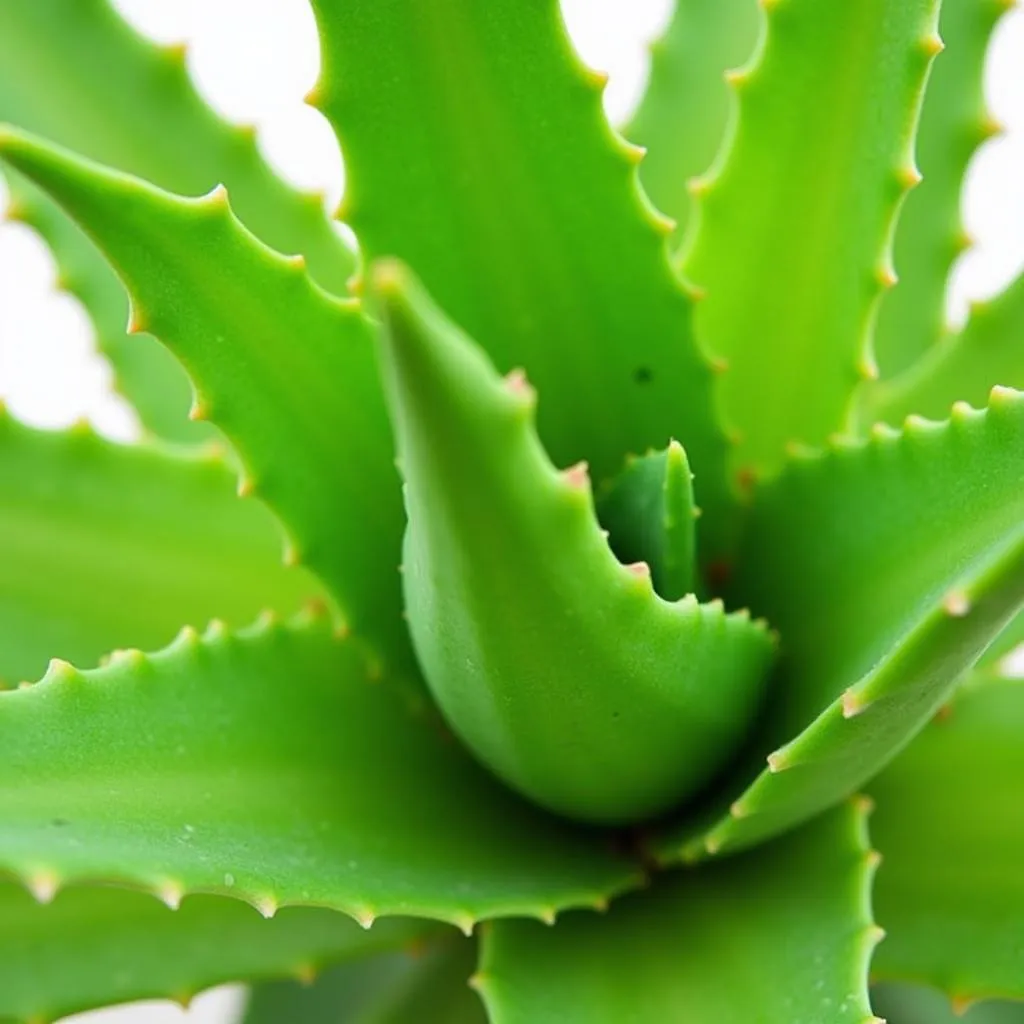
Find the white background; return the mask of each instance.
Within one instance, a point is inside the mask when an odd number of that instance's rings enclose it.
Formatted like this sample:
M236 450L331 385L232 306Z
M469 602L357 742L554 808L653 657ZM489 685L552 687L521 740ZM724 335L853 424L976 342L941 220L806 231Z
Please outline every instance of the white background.
M332 208L343 188L343 164L332 134L322 116L301 102L317 76L318 48L313 18L305 0L114 0L117 7L142 31L163 42L189 42L188 66L201 92L216 109L233 121L257 124L262 151L281 173L303 187L321 189ZM90 323L75 299L54 290L54 263L39 239L27 227L0 222L0 396L16 416L39 426L63 426L85 415L113 439L132 439L138 429L131 410L110 390L108 368L94 352ZM977 244L961 260L951 281L949 313L953 322L962 319L969 299L985 297L1000 289L1024 267L1024 23L1024 9L1005 16L990 53L986 85L990 110L1007 128L1005 135L986 144L973 162L964 199L965 223ZM586 61L612 74L605 101L613 121L625 119L641 94L647 71L647 43L659 34L668 17L672 0L561 0L570 29ZM154 1003L78 1016L74 1020L94 1024L169 1024L187 1019L208 1024L232 1019L240 1000L239 990L228 988L201 995L187 1014L171 1004ZM0 210L7 198L0 181Z

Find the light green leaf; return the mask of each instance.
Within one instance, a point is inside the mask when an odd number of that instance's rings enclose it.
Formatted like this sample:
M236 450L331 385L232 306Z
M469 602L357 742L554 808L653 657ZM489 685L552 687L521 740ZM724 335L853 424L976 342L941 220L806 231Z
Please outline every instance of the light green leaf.
M935 985L961 1003L990 998L1024 998L1024 817L1019 813L1024 779L1024 683L1020 680L993 681L961 695L948 715L932 724L870 787L879 808L873 832L884 859L877 883L876 906L880 922L890 935L877 954L872 973L881 979L915 981Z
M754 48L760 23L757 0L676 0L674 14L665 33L651 48L650 77L643 99L623 132L628 139L648 149L640 168L641 182L657 208L685 227L690 210L689 178L707 171L722 142L733 102L724 75L745 62Z
M982 403L991 387L998 385L1024 389L1024 278L1023 274L995 299L973 304L970 317L961 332L949 334L915 365L901 375L866 390L861 418L867 422L882 421L896 424L912 414L936 418L946 417L954 402L961 401L976 405Z
M41 905L24 888L9 881L0 883L0 1019L4 1021L50 1021L69 1013L144 998L168 998L186 1001L205 988L230 981L281 976L309 978L326 965L354 957L364 957L417 942L435 927L424 921L397 918L380 922L368 931L338 912L317 908L287 908L271 921L238 901L210 896L189 896L175 912L146 894L107 887L74 887L58 894L51 904Z
M686 275L706 294L696 313L699 340L728 364L720 389L726 419L739 433L735 464L743 473L767 474L779 468L787 442L818 444L845 426L857 383L871 373L869 339L874 308L885 286L890 283L889 244L901 198L918 176L913 164L913 136L928 66L937 45L938 0L861 0L855 3L823 3L818 0L780 0L766 5L766 27L759 52L750 68L730 78L740 97L735 129L707 179L696 183L697 202L685 265Z
M320 590L307 572L282 566L280 529L262 506L236 498L236 476L215 448L193 454L172 453L151 445L125 447L102 440L83 425L64 432L37 432L0 413L0 687L40 678L53 655L90 667L114 647L160 648L171 640L184 622L202 625L217 617L242 626L267 606L289 614Z
M979 663L979 668L985 668L996 665L1001 662L1004 658L1024 643L1024 612L1021 612L1009 623L986 651Z
M484 348L502 373L523 366L546 399L538 424L545 445L560 465L586 458L598 481L618 471L626 454L664 446L672 436L683 442L698 478L700 503L709 511L702 528L711 551L726 543L732 520L724 515L731 502L724 475L725 446L712 405L712 372L691 335L691 302L667 259L665 236L673 226L660 222L637 189L636 152L613 133L604 118L600 94L604 79L583 68L571 49L556 0L441 0L437 3L316 0L325 61L316 101L340 135L347 169L344 215L355 230L368 260L396 255L411 266L443 309Z
M695 520L700 511L694 504L692 476L683 447L673 440L663 451L627 460L626 468L597 496L597 511L601 524L609 533L608 542L618 559L625 564L643 562L649 565L655 591L666 600L677 600L697 589L695 550Z
M730 594L779 630L781 653L774 694L747 763L738 769L731 808L711 807L706 818L669 831L658 846L663 855L692 857L750 845L808 818L858 787L886 764L950 696L958 677L972 665L1024 604L1024 394L996 389L986 412L958 409L950 423L911 421L903 434L877 429L869 441L844 443L823 454L795 456L784 475L757 490ZM743 792L767 755L768 765Z
M898 984L884 984L872 987L872 1005L877 1012L883 1015L888 1024L1024 1024L1024 1002L989 1001L964 1007L959 1004L954 1008L946 996L927 988Z
M277 982L258 987L251 996L242 1024L408 1024L487 1024L482 1004L467 982L475 967L477 942L467 939L434 940L429 948L344 965L322 976L312 988L293 982Z
M269 622L243 635L212 628L202 640L188 630L164 653L118 657L105 668L83 673L59 662L36 687L0 694L0 868L20 877L42 899L64 882L106 880L151 891L172 905L190 891L236 896L270 917L280 905L308 905L343 910L368 925L376 914L436 917L468 928L480 917L507 914L548 916L565 907L593 905L636 882L636 872L592 834L575 830L524 804L495 782L442 730L417 689L368 680L360 653L322 618L288 628Z
M24 223L37 232L53 252L58 264L57 286L81 301L94 323L96 348L108 359L112 367L114 388L134 406L144 431L174 443L190 444L213 438L217 434L211 424L187 419L193 388L182 366L162 344L145 335L128 336L125 331L129 318L129 300L123 286L89 238L43 191L12 169L4 168L11 199L4 218Z
M476 980L494 1024L661 1024L672 1020L709 1024L870 1024L866 976L871 950L879 936L871 921L868 892L875 859L867 847L862 808L848 804L754 853L658 878L651 890L617 902L603 919L590 914L569 914L550 931L525 921L493 922L484 930L482 971Z
M327 216L321 195L298 192L278 178L261 157L252 128L232 126L210 111L191 84L182 46L158 47L136 34L104 0L0 0L0 122L9 121L97 160L181 194L200 195L223 183L230 189L235 208L248 227L270 245L285 253L304 252L317 281L341 294L356 261ZM38 230L54 250L65 286L83 302L96 324L100 349L112 360L119 388L135 403L147 428L173 440L198 440L209 433L187 425L188 383L180 368L148 337L125 337L126 310L123 290L88 240L59 221L65 216L42 196L29 194L16 179L11 190L25 220Z
M701 606L693 596L671 604L655 594L647 565L624 566L615 559L596 521L586 469L578 465L561 474L550 462L533 427L535 394L520 373L502 380L482 351L443 317L403 266L388 261L371 268L385 323L382 362L398 444L409 519L403 558L404 593L413 643L431 690L455 731L498 775L542 805L574 818L608 824L634 821L669 809L708 780L745 734L759 702L774 649L768 632L744 614L726 615L720 602Z
M875 351L883 376L889 377L907 368L940 340L945 331L946 282L955 259L968 244L960 217L962 185L967 166L978 145L993 133L993 121L986 111L983 93L983 71L988 42L999 18L1009 7L1003 0L942 0L939 31L945 48L938 56L928 79L916 148L916 161L924 180L908 197L896 230L893 258L899 284L881 302L875 333ZM982 390L981 399L992 384L1015 382L994 380ZM946 415L950 401L938 415Z
M197 385L195 413L216 423L233 443L245 467L241 491L259 496L280 516L290 536L289 560L307 564L336 598L351 629L371 643L375 659L395 664L409 661L408 640L400 614L400 592L397 569L403 520L399 484L370 330L356 301L333 299L312 282L299 262L278 255L259 243L234 217L222 191L196 201L173 196L138 180L93 165L14 130L0 131L0 155L49 191L91 233L130 288L135 327L151 331L175 352Z

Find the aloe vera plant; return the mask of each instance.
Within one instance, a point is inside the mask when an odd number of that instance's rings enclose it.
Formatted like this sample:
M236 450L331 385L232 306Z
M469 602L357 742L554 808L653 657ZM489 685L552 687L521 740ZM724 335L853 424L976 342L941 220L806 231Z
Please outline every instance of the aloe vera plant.
M992 128L980 100L981 65L1001 0L679 0L638 113L619 135L602 114L602 78L574 56L555 0L314 0L324 67L311 99L338 132L349 182L339 215L359 241L352 253L315 198L294 192L262 163L251 132L221 123L192 92L181 54L138 39L101 0L0 0L0 152L16 216L43 235L148 432L138 445L116 446L81 428L50 434L0 420L0 1019L27 1023L149 995L183 999L224 980L254 982L247 1021L866 1024L941 1012L907 989L868 991L871 980L933 985L955 1003L1024 999L1024 685L1006 676L1004 657L1024 639L1024 285L1019 280L954 334L942 326L945 279L962 244L957 205L967 159ZM1024 1007L983 1005L970 1020L1024 1020Z

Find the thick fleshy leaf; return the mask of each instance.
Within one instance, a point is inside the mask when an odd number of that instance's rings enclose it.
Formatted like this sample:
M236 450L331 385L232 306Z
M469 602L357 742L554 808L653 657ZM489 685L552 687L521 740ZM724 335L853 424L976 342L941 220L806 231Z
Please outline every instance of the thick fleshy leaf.
M272 982L253 991L242 1024L408 1024L488 1024L482 1004L467 983L476 965L477 942L471 940L443 938L424 950L375 958L369 961L346 964L324 975L311 987L294 982Z
M0 694L0 869L13 873L43 898L65 881L107 880L152 891L173 906L183 894L197 891L239 897L269 916L281 905L311 905L343 910L367 924L380 913L435 917L468 927L479 917L504 914L549 915L564 907L595 904L635 882L636 870L616 857L599 836L577 831L527 806L490 779L439 726L418 690L390 682L370 682L358 648L336 636L325 617L288 627L267 623L237 636L213 627L202 640L188 630L164 653L116 657L107 667L82 674L60 662L33 688Z
M781 652L775 694L747 764L738 771L731 808L712 807L703 823L690 823L662 840L662 854L678 853L681 837L686 858L749 845L805 819L852 791L881 769L947 700L959 676L972 665L1024 604L1024 394L996 389L984 413L958 406L950 422L910 421L903 434L877 429L868 442L843 444L822 454L795 456L783 477L757 490L731 593L779 630ZM769 764L744 793L743 786L765 762Z
M676 0L674 14L663 36L651 46L650 80L638 109L622 131L629 140L648 149L640 168L641 182L657 208L675 219L680 227L675 238L680 238L690 211L689 179L708 170L724 138L733 101L724 74L746 62L754 48L760 23L757 0Z
M195 91L187 71L183 46L157 47L134 32L105 0L0 0L0 119L38 133L87 156L181 194L200 195L223 183L229 188L237 211L248 227L270 245L286 253L303 252L316 279L341 294L356 261L326 215L321 195L298 192L277 177L260 155L252 128L232 126L213 113ZM127 338L125 292L88 239L61 222L65 216L47 199L15 180L11 190L22 215L53 247L61 272L61 283L83 302L96 324L99 347L112 361L118 386L136 405L147 428L173 440L198 440L209 433L187 423L189 384L179 365L148 337Z
M700 511L694 504L691 472L683 447L674 441L663 451L627 460L626 468L597 497L597 511L601 524L608 532L608 543L620 561L626 564L644 562L649 566L655 591L666 600L676 600L695 591L697 582L695 556L695 520Z
M958 1004L954 1007L946 995L924 987L893 984L883 984L872 988L872 1007L890 1024L1024 1024L1024 1002L989 1001L964 1007Z
M64 432L35 431L0 412L0 687L38 679L54 655L90 667L113 648L159 648L170 642L184 622L204 625L213 617L244 626L267 606L288 614L321 590L302 568L287 569L282 563L280 529L264 508L236 497L236 476L216 449L188 456L149 446L124 447L101 439L83 425Z
M879 807L873 833L884 859L876 887L876 909L880 923L890 932L875 958L872 974L881 979L917 981L937 986L963 1004L983 998L1024 998L1024 817L1021 813L1021 794L1024 783L1024 680L993 681L964 693L946 716L935 721L870 787Z
M720 602L701 606L693 596L671 604L655 594L647 564L624 566L613 555L596 520L586 468L578 465L560 474L552 465L533 428L535 394L520 373L502 380L481 350L443 317L403 266L389 261L371 269L384 320L382 361L400 456L409 521L403 556L403 585L413 643L431 690L454 729L495 773L541 804L574 818L603 823L628 823L667 810L708 780L746 733L760 699L773 652L770 634L744 614L726 615Z
M94 326L96 347L111 362L114 388L132 403L144 431L174 443L193 444L217 436L211 424L187 418L194 390L182 366L162 344L143 334L129 336L126 332L129 316L129 301L123 285L89 238L52 199L22 175L5 166L4 171L11 198L4 218L24 223L37 232L53 252L58 264L57 286L77 298L85 306Z
M409 0L315 1L324 49L324 69L315 99L340 136L347 170L344 216L355 230L368 260L396 256L410 264L443 309L484 348L502 373L523 366L546 399L538 424L545 444L559 465L586 458L597 480L617 472L626 453L662 447L674 436L684 444L698 478L699 500L708 512L702 532L710 548L723 545L728 529L724 463L726 447L712 406L712 372L691 335L691 302L667 260L665 235L673 225L660 223L637 188L636 165L640 153L613 134L603 115L600 94L604 79L583 68L571 49L556 0L440 0L427 4Z
M973 303L968 321L960 332L948 335L918 363L903 374L866 390L861 418L869 422L877 420L895 423L912 414L938 418L947 416L950 408L957 400L979 405L991 388L996 385L1024 389L1024 278L1023 274L995 299Z
M752 67L729 78L739 95L736 129L707 179L695 182L695 217L685 265L687 276L706 293L696 313L699 340L729 365L720 383L727 423L739 432L736 466L757 475L778 469L788 442L817 444L844 427L857 383L871 373L869 335L875 304L893 277L889 264L889 241L901 198L918 176L913 164L913 136L928 66L939 44L935 30L939 0L861 0L855 3L822 3L817 0L788 0L764 5L767 30Z
M530 922L493 922L484 931L482 969L476 980L494 1024L662 1024L668 1021L731 1024L741 1021L765 1024L870 1024L866 978L871 950L880 935L870 917L869 892L875 857L867 847L863 807L841 806L794 833L753 853L658 878L650 891L619 900L603 918L590 913L568 915L549 931Z
M929 74L916 146L916 162L924 179L908 197L896 230L893 257L899 285L882 299L875 331L875 352L883 376L889 377L907 368L940 340L945 331L946 282L955 259L969 243L961 223L960 204L964 175L969 161L979 144L992 135L994 124L986 110L983 93L984 61L991 32L1008 5L1000 0L943 0L940 15L940 34L945 47ZM945 415L955 398L983 401L992 384L1015 384L1011 381L993 380L977 395L956 395L940 411L909 410L927 415Z
M196 201L173 196L132 178L95 166L10 128L0 133L0 155L49 191L89 231L126 282L132 296L134 325L154 333L178 355L198 387L194 414L214 421L235 445L245 469L241 492L256 494L279 514L291 538L290 560L308 564L337 599L350 628L373 645L375 657L387 663L408 660L408 644L400 613L399 562L402 515L400 492L370 329L356 301L333 299L312 282L301 264L272 252L251 235L233 215L222 190Z
M190 896L174 911L147 894L108 887L72 887L58 894L51 904L40 904L23 887L8 881L0 885L0 1021L51 1021L66 1014L143 998L169 998L186 1001L204 988L230 981L286 976L310 978L327 964L414 944L437 927L421 920L396 918L380 922L367 932L345 915L321 908L287 908L270 921L239 901L210 896Z

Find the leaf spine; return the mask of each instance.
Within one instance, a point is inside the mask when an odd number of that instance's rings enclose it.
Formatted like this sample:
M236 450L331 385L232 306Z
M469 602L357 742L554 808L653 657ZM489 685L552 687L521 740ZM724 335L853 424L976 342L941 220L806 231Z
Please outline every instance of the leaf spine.
M942 603L943 607L947 614L953 617L960 618L964 617L971 611L971 605L969 597L967 593L961 589L955 589L948 592L944 597Z
M842 714L845 719L849 719L855 717L863 712L870 706L870 702L863 699L852 687L843 692L841 699Z
M46 869L30 872L22 881L28 892L39 904L44 905L51 903L60 889L60 880L54 872Z
M589 469L587 461L580 461L562 471L562 480L570 487L577 490L589 490L590 484Z
M181 904L184 893L183 888L180 883L172 881L165 881L154 888L153 894L156 898L171 910L175 911L179 909Z
M472 937L475 922L474 918L468 914L459 914L454 917L452 922L466 937Z
M373 911L367 908L357 908L350 912L354 920L365 930L370 930L376 921L376 916Z
M279 907L278 901L273 897L269 896L255 897L250 900L251 904L258 913L266 919L270 919L274 917Z
M945 44L940 35L936 32L931 32L923 37L921 41L921 48L927 58L933 58L945 49Z

